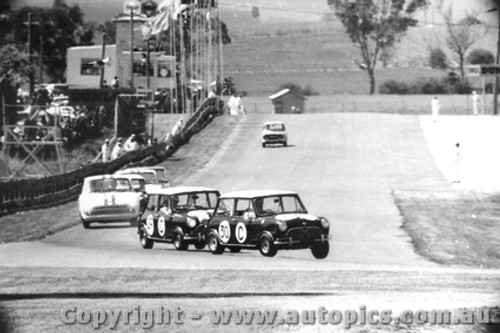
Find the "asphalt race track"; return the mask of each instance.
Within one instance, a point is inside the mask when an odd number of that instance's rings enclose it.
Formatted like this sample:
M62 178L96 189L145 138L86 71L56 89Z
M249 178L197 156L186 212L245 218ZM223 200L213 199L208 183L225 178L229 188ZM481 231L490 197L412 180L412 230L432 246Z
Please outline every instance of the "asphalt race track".
M223 192L248 189L281 189L297 191L310 213L327 217L331 222L331 253L325 260L315 260L309 250L281 251L273 259L262 257L258 251L243 251L237 255L227 252L220 256L211 255L207 249L203 251L178 252L169 244L156 244L153 250L142 250L134 229L124 225L98 225L87 231L80 225L40 241L0 245L0 261L5 266L143 267L179 269L286 269L325 270L357 267L364 269L369 267L400 268L438 268L414 253L408 237L400 228L401 220L391 194L392 189L443 187L448 186L443 177L436 167L425 142L417 117L375 114L304 114L299 115L245 115L235 128L228 141L209 164L189 179L175 180L176 184L213 186ZM289 147L274 146L261 147L260 136L263 121L272 119L284 120L289 136Z

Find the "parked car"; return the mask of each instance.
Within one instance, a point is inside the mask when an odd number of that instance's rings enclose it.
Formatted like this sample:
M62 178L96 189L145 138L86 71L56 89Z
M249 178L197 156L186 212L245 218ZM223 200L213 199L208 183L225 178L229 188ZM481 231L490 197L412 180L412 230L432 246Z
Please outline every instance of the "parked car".
M279 121L270 121L264 123L261 138L262 143L262 147L266 147L269 144L282 144L283 146L287 146L287 132L284 123Z
M226 247L232 252L240 252L241 248L258 249L262 255L272 257L281 249L301 249L310 248L314 258L321 259L327 257L329 250L329 233L330 223L326 218L314 216L308 213L297 193L288 191L268 190L251 190L229 193L225 194L219 197L215 212L208 225L206 236L210 251L214 254L221 254Z
M146 188L151 187L150 185L156 185L160 187L167 187L171 186L170 182L167 175L167 170L162 166L148 166L144 167L136 167L120 170L115 173L117 175L134 174L142 176L144 179L146 184Z
M203 249L205 246L205 233L207 224L210 217L213 213L217 200L220 194L216 189L205 187L200 187L182 186L184 187L156 188L148 190L146 200L141 204L141 211L138 220L138 230L140 242L143 248L147 249L151 249L155 242L162 242L173 243L177 250L187 250L189 245L192 244L198 249Z
M79 209L80 215L84 228L89 228L92 222L129 222L131 225L136 223L139 210L140 199L141 193L134 190L128 178L123 176L115 175L99 175L85 178L81 193L78 200Z

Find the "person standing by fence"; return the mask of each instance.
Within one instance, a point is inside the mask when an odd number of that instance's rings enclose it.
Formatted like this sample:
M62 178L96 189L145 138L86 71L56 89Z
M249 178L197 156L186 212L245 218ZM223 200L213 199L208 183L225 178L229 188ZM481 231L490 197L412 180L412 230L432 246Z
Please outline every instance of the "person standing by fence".
M102 162L105 163L109 161L110 159L110 140L108 139L106 139L101 148L102 158Z
M478 111L479 97L476 92L477 91L472 91L471 101L472 105L473 114L476 116L478 115Z
M437 122L437 120L441 107L441 103L437 97L438 96L434 96L431 101L432 120L433 122Z

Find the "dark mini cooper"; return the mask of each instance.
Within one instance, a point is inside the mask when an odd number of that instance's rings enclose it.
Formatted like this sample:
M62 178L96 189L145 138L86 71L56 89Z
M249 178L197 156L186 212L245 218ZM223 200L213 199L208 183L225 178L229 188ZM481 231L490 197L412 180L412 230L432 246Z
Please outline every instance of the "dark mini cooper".
M187 250L189 244L193 244L198 249L203 249L205 245L205 232L208 221L213 212L220 193L216 189L205 187L186 187L154 188L148 191L146 197L141 203L141 212L138 218L138 230L141 246L146 249L151 249L155 242L166 242L173 243L177 250Z
M221 254L226 247L232 252L239 252L242 248L259 249L262 255L271 257L276 255L277 251L281 249L301 249L310 248L314 257L320 259L327 257L329 250L329 233L330 223L326 218L318 217L308 214L297 193L286 191L264 190L252 190L224 194L219 198L214 215L209 222L207 232L207 239L210 251L214 254Z

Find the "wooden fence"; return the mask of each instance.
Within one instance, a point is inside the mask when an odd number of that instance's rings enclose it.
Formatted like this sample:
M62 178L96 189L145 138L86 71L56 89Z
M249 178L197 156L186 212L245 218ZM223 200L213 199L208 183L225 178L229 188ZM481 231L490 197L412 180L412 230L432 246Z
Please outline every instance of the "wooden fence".
M177 135L169 137L166 141L134 151L129 152L118 158L106 163L93 163L63 174L34 179L13 180L0 183L0 216L27 210L44 208L54 206L75 200L81 192L81 187L85 178L94 175L113 173L120 169L127 167L155 165L165 160L171 156L195 134L205 127L214 117L222 112L223 103L217 99L213 98L205 101L187 120L181 131Z

